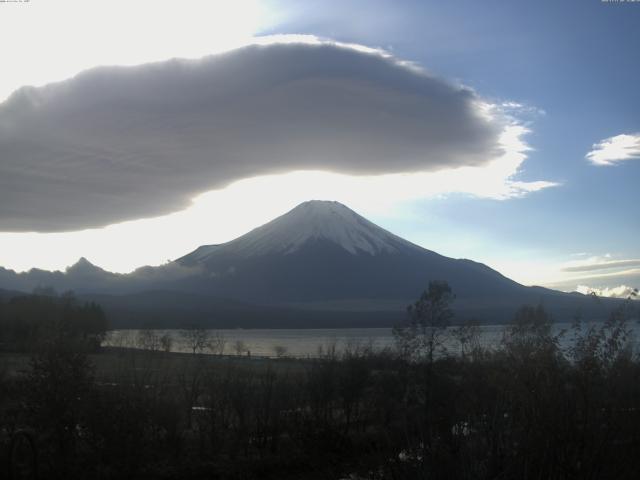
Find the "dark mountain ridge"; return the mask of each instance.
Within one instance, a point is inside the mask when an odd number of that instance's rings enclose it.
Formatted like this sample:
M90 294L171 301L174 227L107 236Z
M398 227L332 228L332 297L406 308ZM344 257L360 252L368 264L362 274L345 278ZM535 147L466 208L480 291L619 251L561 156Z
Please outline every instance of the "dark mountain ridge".
M308 201L268 223L224 244L202 246L175 261L159 267L142 267L129 274L113 274L93 265L84 258L63 273L34 270L20 274L0 268L0 288L29 291L38 286L52 286L60 291L70 289L104 304L120 326L158 323L166 326L197 322L221 326L265 327L389 325L400 319L406 306L417 298L431 280L446 280L456 295L455 309L459 320L472 317L486 323L501 323L509 320L521 304L543 304L560 320L570 320L578 310L592 318L601 318L620 301L604 298L597 302L586 296L521 285L487 266L470 260L449 258L411 243L377 226L340 203L324 201Z

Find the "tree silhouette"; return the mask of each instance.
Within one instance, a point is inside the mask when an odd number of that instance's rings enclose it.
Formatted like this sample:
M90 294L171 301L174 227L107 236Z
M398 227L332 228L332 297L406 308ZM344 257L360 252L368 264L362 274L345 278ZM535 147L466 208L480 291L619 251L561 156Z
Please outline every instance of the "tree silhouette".
M413 358L425 356L429 363L433 362L436 351L444 349L443 342L443 337L453 317L451 305L455 297L448 283L444 281L431 281L427 289L421 295L418 300L407 308L408 320L405 324L394 327L393 333L404 357Z

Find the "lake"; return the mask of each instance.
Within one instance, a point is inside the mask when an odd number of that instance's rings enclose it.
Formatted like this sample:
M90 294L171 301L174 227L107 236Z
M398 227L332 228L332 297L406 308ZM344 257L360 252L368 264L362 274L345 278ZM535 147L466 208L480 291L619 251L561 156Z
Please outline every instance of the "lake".
M210 338L220 338L224 340L223 354L236 355L238 350L243 355L266 357L276 357L278 352L287 356L300 358L317 357L333 347L339 354L347 348L366 347L370 346L376 350L395 346L391 328L346 328L344 329L220 329L207 331ZM104 346L135 348L144 348L145 344L159 349L159 339L166 334L171 340L171 352L191 352L190 348L184 338L182 330L112 330L103 343ZM479 338L480 345L491 349L499 346L505 329L504 325L486 325L481 327ZM451 334L451 328L445 344L448 353L455 354L460 351L460 345ZM630 322L629 327L632 332L632 340L636 348L640 330L637 322ZM570 323L558 323L553 326L554 333L558 333L564 329L570 330ZM561 346L566 347L570 345L572 333L568 331L561 340Z

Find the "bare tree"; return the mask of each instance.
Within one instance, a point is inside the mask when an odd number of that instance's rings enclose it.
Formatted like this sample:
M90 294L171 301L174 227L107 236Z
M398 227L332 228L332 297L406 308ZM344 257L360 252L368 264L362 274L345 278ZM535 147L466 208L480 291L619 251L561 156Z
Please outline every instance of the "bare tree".
M241 340L236 340L234 343L234 349L235 353L239 356L244 354L247 349L246 346L245 342Z
M160 339L160 343L161 347L164 352L168 353L170 352L172 347L173 341L172 337L169 334L165 333Z
M203 353L203 351L210 348L211 340L210 331L201 327L193 327L181 331L181 337L185 345L192 353L194 355L198 353Z
M219 332L215 332L210 338L208 345L209 350L216 355L223 355L226 344L226 339L223 334Z
M454 338L459 342L461 356L464 358L471 353L476 352L480 349L480 338L482 330L478 322L474 320L469 320L455 328L452 333Z
M160 348L160 339L154 330L145 329L139 331L137 335L136 342L136 346L141 349L145 350L154 351L158 351Z
M287 352L288 351L286 346L280 345L276 345L272 348L277 358L281 358L285 356L286 356Z
M433 363L435 353L438 351L445 352L444 337L451 320L453 313L450 306L455 297L448 283L443 281L431 281L427 290L424 291L416 302L408 307L408 320L405 324L394 327L393 332L397 344L402 354L406 358L426 357L429 363Z

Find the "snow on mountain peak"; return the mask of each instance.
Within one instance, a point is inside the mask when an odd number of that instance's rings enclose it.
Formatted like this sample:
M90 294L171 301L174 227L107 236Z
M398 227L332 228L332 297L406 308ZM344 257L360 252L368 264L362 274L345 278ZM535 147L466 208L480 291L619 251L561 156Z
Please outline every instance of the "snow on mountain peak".
M308 242L319 241L329 241L341 247L352 254L365 253L373 255L383 252L393 253L398 251L401 246L417 247L370 222L339 202L314 200L302 203L287 213L227 244L237 254L245 257L269 253L279 253L288 254L296 251Z

